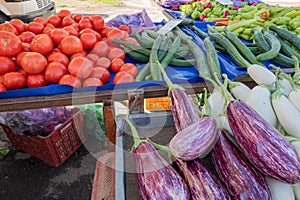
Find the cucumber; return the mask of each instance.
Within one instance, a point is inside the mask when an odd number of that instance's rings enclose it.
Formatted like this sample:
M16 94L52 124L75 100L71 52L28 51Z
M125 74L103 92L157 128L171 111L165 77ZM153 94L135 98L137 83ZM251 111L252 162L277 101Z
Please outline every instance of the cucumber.
M203 31L197 27L195 26L190 27L195 31L198 36L203 39L209 36Z
M275 32L276 32L277 35L283 39L287 40L288 41L299 50L300 50L300 38L296 35L290 31L289 31L285 29L274 26L270 26L269 29Z
M155 40L152 48L151 51L149 60L150 64L150 69L153 80L162 80L162 77L159 66L157 61L159 61L158 56L158 52L160 45L162 41L162 35L158 35L158 36Z
M154 41L153 39L150 39L142 36L135 32L132 32L132 36L136 39L139 44L145 48L152 48Z
M196 65L196 59L180 59L173 57L170 62L170 65L181 67L187 67Z
M279 40L281 44L281 50L289 57L291 57L293 55L297 57L299 61L300 59L300 54L291 47L287 42L280 38L279 39Z
M172 46L171 44L168 50L168 52L161 62L162 67L166 67L170 62L179 47L181 42L180 37L181 36L177 36L172 44Z
M121 40L113 39L112 41L118 44L124 45L125 46L134 51L136 51L142 54L147 56L148 55L150 54L150 50L138 45L134 44L130 42L123 41Z
M143 63L147 63L149 60L149 56L144 55L139 53L135 51L133 51L123 46L121 46L124 51L125 52L127 56L136 61L139 62Z
M281 48L281 46L280 42L276 36L272 33L264 29L263 30L263 35L265 39L268 43L270 47L271 48L267 51L263 53L256 56L256 59L259 61L265 61L270 60L274 58L278 55Z

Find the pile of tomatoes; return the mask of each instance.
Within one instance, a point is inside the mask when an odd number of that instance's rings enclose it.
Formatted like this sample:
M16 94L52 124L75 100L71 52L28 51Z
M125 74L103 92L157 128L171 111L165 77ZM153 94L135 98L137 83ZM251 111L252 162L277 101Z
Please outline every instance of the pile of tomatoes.
M109 81L111 77L111 72L115 74L113 81L114 84L133 82L138 72L137 67L131 63L125 63L125 53L120 46L112 41L114 38L137 43L133 38L129 37L130 30L128 26L122 25L117 28L110 28L105 26L103 18L97 15L84 16L80 14L72 15L70 11L66 10L62 10L46 19L39 17L35 18L31 23L25 23L18 19L13 19L6 23L0 24L0 91L18 89L26 87L30 88L46 86L50 83L63 84L69 85L74 87L101 86Z

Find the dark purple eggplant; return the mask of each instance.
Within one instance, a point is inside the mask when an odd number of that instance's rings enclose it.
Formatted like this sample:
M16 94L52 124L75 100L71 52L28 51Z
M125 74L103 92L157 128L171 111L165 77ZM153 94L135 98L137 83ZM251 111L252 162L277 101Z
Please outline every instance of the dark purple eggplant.
M206 156L216 142L218 138L216 124L216 122L214 118L210 116L205 116L198 119L198 121L193 123L184 129L178 132L171 140L169 144L170 151L174 157L187 161L193 160L197 158Z
M233 132L237 142L244 154L259 171L270 177L286 183L293 184L300 181L300 160L295 150L287 140L282 136L278 130L268 123L251 108L246 104L240 101L231 101L227 107L227 114L230 126Z
M183 161L180 159L176 159L175 164L178 169L180 173L184 178L190 190L192 199L195 200L226 200L231 199L228 192L221 182L210 170L205 167L199 159L197 159L190 161Z
M211 156L213 164L221 181L225 184L229 193L233 199L262 200L270 200L271 198L270 192L268 187L263 177L247 159L241 152L238 148L226 135L225 131L219 131L219 139L214 147L211 152Z
M196 108L194 104L190 98L184 90L176 88L171 88L169 91L170 102L171 104L171 109L175 125L175 127L177 131L178 132L184 129L193 123L197 122L200 118Z
M125 121L127 121L131 129L132 134L134 138L134 143L133 150L134 156L136 163L136 168L139 188L141 199L146 200L162 200L160 199L169 200L190 200L190 193L187 185L184 180L179 174L158 152L153 146L153 145L144 140L141 140L138 136L137 130L129 119Z

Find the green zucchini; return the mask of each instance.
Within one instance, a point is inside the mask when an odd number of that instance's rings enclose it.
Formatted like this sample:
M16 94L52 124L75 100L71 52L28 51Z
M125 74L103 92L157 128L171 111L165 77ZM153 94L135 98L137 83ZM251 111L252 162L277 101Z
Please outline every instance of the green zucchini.
M293 68L294 66L294 61L293 59L286 56L282 54L278 54L275 58L271 60L273 62L282 66L282 67Z
M174 66L183 67L187 67L196 65L196 59L192 58L193 59L180 59L173 57L170 62L170 65Z
M139 44L145 48L152 48L154 41L155 40L144 37L139 34L135 32L132 32L132 36L136 39Z
M186 51L182 51L178 52L178 51L174 54L174 58L185 58L190 55L191 51L190 53L190 50Z
M290 46L287 42L280 38L279 39L279 40L281 44L281 50L289 57L291 57L293 55L297 57L299 61L300 59L300 54Z
M207 50L207 60L209 67L210 73L212 74L216 73L218 79L221 80L222 80L222 74L217 52L214 46L209 37L206 37L204 40L204 44Z
M298 36L291 32L285 29L274 26L270 26L269 29L275 32L276 32L277 35L283 39L287 40L288 41L299 50L300 50L300 38Z
M147 63L149 60L149 56L144 55L139 53L135 51L133 51L121 45L122 48L126 54L126 56L127 56L134 60L138 62L145 63Z
M251 52L255 55L261 54L260 53L259 48L256 46L252 46L248 47Z
M276 36L272 33L264 29L263 30L263 35L265 39L268 43L270 47L271 48L267 51L256 56L257 60L260 61L264 61L271 60L277 56L278 55L281 48L281 46L280 42Z
M198 36L203 39L209 36L203 31L197 27L195 26L190 27L195 31Z
M134 51L136 51L147 56L148 55L150 54L150 50L138 45L134 44L130 42L123 41L121 40L113 39L112 41L118 44L124 45L125 46Z
M155 40L150 53L150 57L149 59L150 65L150 69L153 80L162 80L162 76L159 68L157 60L158 61L159 61L158 57L158 53L160 45L162 41L162 35L158 35L158 36Z
M174 56L174 55L179 47L181 42L180 37L181 36L177 36L172 44L171 46L170 44L170 48L169 46L168 52L161 62L161 64L164 68L165 67L169 64L171 60Z
M226 37L219 33L209 33L209 36L214 40L220 45L224 48L225 48L227 53L231 56L237 65L241 67L249 67L251 64L246 60L244 58L239 52L236 48Z
M227 30L225 30L226 37L230 40L230 42L238 49L242 56L243 56L249 60L251 64L257 64L262 65L262 63L258 62L256 59L256 57L246 45L235 35L231 32Z

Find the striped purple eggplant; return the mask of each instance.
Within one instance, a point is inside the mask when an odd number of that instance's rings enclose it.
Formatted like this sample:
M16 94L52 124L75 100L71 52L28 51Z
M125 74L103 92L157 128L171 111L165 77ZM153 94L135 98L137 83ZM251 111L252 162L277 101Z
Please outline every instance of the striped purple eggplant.
M197 159L190 161L183 161L180 159L176 159L175 164L177 168L180 173L184 178L190 190L192 199L195 200L212 200L210 199L219 200L226 200L230 199L229 193L219 180L210 170L205 167L199 159Z
M227 108L227 114L230 126L233 132L237 142L245 156L251 161L256 168L264 174L270 177L286 183L293 184L300 181L300 160L295 150L287 140L282 136L278 130L268 123L251 108L246 104L240 101L231 101Z
M176 88L173 88L169 90L170 103L171 103L171 109L175 125L175 127L177 131L178 132L184 129L191 124L198 121L200 117L199 116L196 108L194 104L190 98L184 90Z
M263 177L247 159L241 152L237 147L226 135L225 131L219 131L219 139L214 147L211 152L211 156L213 163L218 175L221 180L226 186L229 193L233 199L262 200L270 200L271 198L270 192L268 187Z
M141 198L141 199L146 200L190 200L190 193L188 188L184 180L175 169L162 158L154 147L150 144L146 142L141 142L133 151L136 162L136 166L137 172L138 182Z
M212 148L218 138L216 124L216 122L214 118L210 116L205 116L198 119L198 121L193 123L184 129L178 132L170 141L169 146L171 152L174 157L179 158L186 161L194 160L198 157L204 157Z

